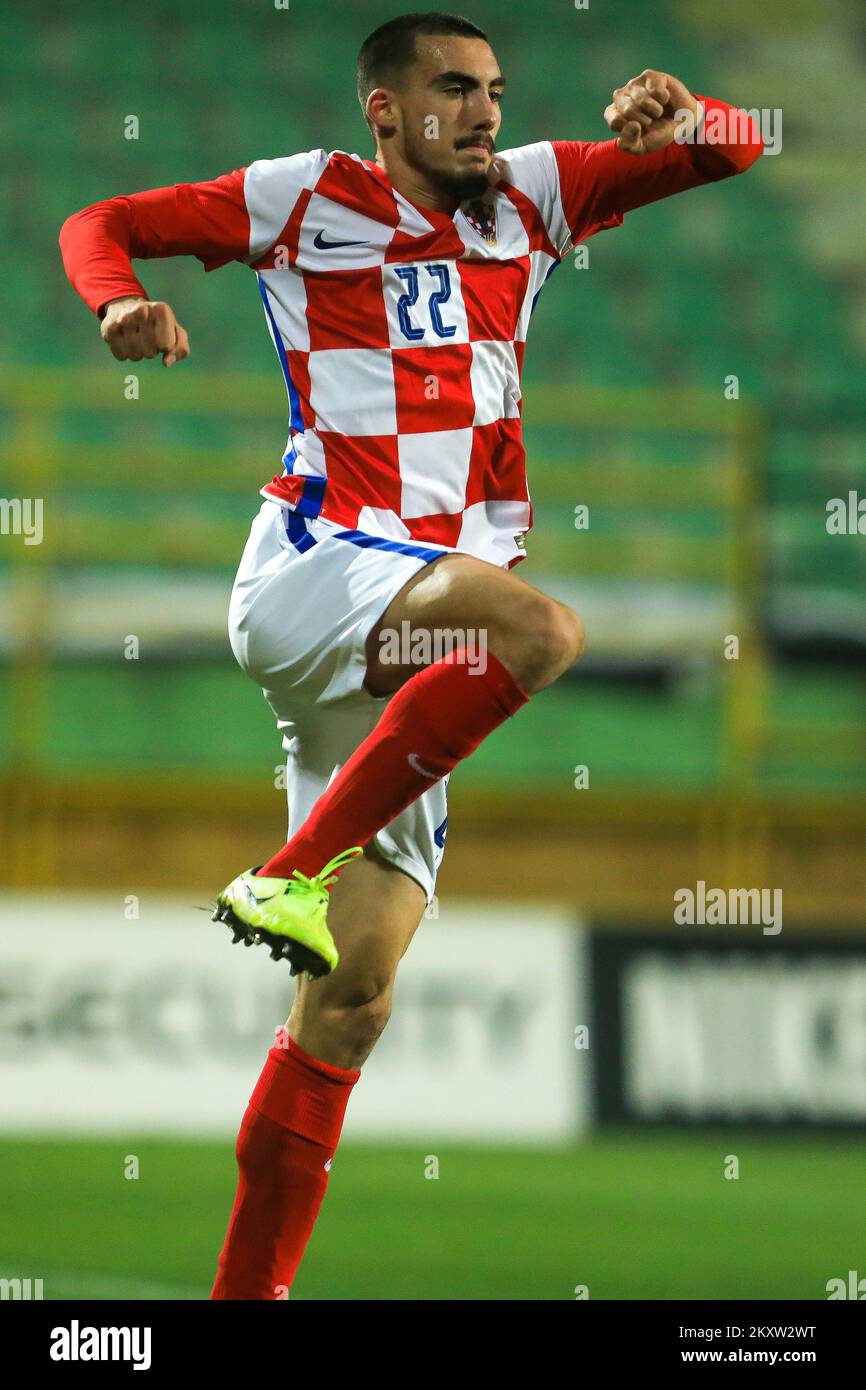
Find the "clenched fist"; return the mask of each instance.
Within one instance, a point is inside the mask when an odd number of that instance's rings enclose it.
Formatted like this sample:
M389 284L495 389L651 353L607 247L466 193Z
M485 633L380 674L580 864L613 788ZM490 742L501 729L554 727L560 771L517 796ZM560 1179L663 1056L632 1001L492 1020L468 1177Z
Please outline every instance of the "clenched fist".
M108 304L101 325L101 335L116 359L138 361L162 353L164 366L169 367L189 356L189 341L187 333L178 323L170 306L165 303L131 297L113 301Z
M690 134L699 115L699 104L681 81L668 74L646 69L642 74L614 92L612 101L605 111L605 119L611 130L619 134L618 148L638 157L671 144L680 128ZM678 121L674 119L676 113L680 113Z

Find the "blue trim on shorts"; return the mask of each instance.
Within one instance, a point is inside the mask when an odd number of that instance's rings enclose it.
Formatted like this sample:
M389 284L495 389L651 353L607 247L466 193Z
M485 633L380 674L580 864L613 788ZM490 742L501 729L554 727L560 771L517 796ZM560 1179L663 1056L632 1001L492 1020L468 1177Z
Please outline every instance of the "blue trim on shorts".
M314 537L308 532L303 518L298 511L283 507L283 514L285 530L290 541L299 552L303 553L311 548L317 543Z
M334 532L332 538L341 539L360 547L377 549L422 559L429 562L448 552L441 549L414 544L371 535L357 530ZM303 554L318 542L308 531L304 518L307 514L300 505L294 509L284 505L282 509L285 529L289 540L296 549Z
M320 513L324 498L327 482L327 478L319 476L308 476L305 480L302 494L294 509L301 515L310 519L315 519ZM294 476L304 476L295 473Z
M430 561L446 553L446 550L371 535L357 530L336 532L334 538L345 540L360 547L378 549L406 555Z

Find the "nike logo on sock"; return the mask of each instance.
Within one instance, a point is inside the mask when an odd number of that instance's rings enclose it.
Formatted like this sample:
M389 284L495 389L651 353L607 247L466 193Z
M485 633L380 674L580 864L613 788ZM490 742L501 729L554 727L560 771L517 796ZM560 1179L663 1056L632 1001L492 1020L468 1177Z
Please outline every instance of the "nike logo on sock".
M440 775L429 771L420 764L416 754L410 753L407 760L414 771L427 778L436 781L440 780Z
M366 241L328 241L324 240L324 230L322 229L317 233L313 243L315 248L323 250L350 247L365 246L370 244Z

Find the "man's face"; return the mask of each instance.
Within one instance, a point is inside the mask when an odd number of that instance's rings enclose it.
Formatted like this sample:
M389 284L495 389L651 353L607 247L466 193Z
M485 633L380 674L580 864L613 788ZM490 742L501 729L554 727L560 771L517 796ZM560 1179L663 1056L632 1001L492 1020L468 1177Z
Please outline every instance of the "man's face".
M420 36L416 41L417 59L394 94L395 136L406 162L434 185L461 200L479 196L488 187L488 174L501 121L500 103L504 81L490 46L484 40L452 36Z

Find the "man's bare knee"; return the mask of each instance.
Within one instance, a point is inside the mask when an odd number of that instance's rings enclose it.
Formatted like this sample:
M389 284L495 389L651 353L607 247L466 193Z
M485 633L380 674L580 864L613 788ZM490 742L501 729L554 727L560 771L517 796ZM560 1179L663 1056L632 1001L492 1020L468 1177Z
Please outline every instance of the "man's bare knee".
M391 988L364 1000L359 992L338 1003L328 1003L322 1007L321 1020L349 1060L348 1066L357 1067L365 1061L381 1036L391 1014Z
M573 665L581 656L586 641L582 623L577 614L564 605L539 594L537 599L529 605L513 629L507 651L503 658L517 681L528 693L534 693L548 686Z
M583 654L586 642L585 630L581 619L578 614L563 604L558 604L560 628L559 640L560 644L559 652L563 663L562 670L567 670L579 661Z

